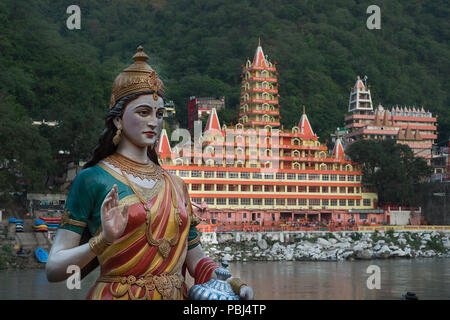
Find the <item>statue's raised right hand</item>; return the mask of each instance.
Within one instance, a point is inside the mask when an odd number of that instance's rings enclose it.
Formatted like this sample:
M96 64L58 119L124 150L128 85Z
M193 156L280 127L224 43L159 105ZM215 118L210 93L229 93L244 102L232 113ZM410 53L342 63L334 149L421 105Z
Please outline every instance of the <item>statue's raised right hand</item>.
M105 240L112 243L122 235L124 231L127 224L128 218L128 207L126 204L120 213L118 195L118 190L117 185L114 185L110 192L106 196L102 204L101 209L101 215L102 233Z

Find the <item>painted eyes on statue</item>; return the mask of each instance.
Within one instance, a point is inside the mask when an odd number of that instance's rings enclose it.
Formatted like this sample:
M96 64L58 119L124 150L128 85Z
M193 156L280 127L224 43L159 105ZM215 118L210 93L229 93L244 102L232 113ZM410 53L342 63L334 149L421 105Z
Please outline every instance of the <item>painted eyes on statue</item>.
M149 116L152 112L152 110L145 108L146 109L141 109L136 112L138 114L142 117L146 117ZM162 118L164 114L164 110L162 109L158 109L156 112L156 117L158 118Z

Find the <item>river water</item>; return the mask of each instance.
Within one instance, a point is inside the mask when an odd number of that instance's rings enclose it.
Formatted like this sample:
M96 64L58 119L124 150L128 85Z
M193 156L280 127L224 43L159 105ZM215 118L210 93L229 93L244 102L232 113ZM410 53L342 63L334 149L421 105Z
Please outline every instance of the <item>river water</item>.
M388 299L393 300L401 299L402 294L412 290L420 299L450 299L450 259L389 259L385 260L325 262L302 262L298 261L286 262L247 262L231 263L229 268L232 274L251 284L255 293L255 299L268 300L276 300L280 299L289 300L359 300L363 299L374 300ZM48 283L44 269L34 269L36 270L0 271L0 299L51 299L61 300L84 299L89 289L95 281L98 275L98 269L81 281L81 289L67 289L66 282L56 283ZM371 264L379 267L380 275L380 289L369 289L367 283L374 283L370 278L373 273L366 271Z

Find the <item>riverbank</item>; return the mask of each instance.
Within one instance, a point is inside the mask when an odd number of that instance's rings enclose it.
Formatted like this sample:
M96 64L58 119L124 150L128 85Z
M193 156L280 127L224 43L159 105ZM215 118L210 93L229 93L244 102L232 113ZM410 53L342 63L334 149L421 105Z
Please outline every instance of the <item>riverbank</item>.
M343 232L262 232L254 233L242 232L202 233L201 242L206 254L217 261L225 260L232 261L336 261L359 259L363 260L397 258L450 258L450 244L448 232L397 232L390 230L385 232Z

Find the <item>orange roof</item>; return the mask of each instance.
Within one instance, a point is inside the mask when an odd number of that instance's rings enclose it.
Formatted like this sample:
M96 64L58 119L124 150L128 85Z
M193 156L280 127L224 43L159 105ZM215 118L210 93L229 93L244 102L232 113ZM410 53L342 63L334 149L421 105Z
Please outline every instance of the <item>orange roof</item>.
M207 123L205 127L205 132L209 130L221 130L221 128L218 116L215 108L212 108L208 118Z
M344 149L340 138L339 137L336 141L335 145L332 152L333 157L338 158L344 158L345 156Z
M252 66L257 67L269 67L268 63L264 54L262 48L260 44L258 44L253 61Z
M166 129L162 129L161 135L157 146L157 153L160 155L161 159L164 159L171 156L171 149Z
M299 126L300 130L300 135L301 135L305 138L311 138L315 137L315 135L313 131L310 123L304 109L303 108L303 113L299 122L298 128Z

